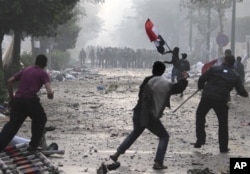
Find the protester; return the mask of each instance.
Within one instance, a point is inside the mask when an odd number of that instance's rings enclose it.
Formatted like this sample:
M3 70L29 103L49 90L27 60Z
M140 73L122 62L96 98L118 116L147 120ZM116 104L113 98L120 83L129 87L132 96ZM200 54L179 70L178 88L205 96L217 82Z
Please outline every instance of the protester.
M241 61L242 61L242 57L238 56L236 59L236 62L234 66L235 69L238 73L243 84L244 84L245 80L245 75L244 66Z
M124 154L126 150L130 147L143 132L146 128L155 135L159 138L159 142L156 154L154 161L153 169L159 170L168 168L163 163L168 144L169 138L169 134L161 123L160 119L166 106L170 108L170 95L179 93L183 91L186 87L188 83L186 76L176 84L171 83L162 75L165 70L165 64L157 60L153 65L152 73L153 75L145 78L142 84L141 84L138 97L139 97L137 104L134 109L133 118L133 130L126 138L114 154L109 157L116 162L121 154Z
M87 55L84 49L85 48L82 48L79 54L79 57L80 65L84 65L86 57L87 57Z
M201 71L202 71L202 75L203 74L213 66L217 66L222 64L224 60L225 56L230 55L232 55L232 51L230 49L226 49L224 52L224 56L220 57L216 59L214 59L211 61L204 64ZM230 99L230 93L229 95L229 101Z
M199 78L198 83L198 89L201 90L203 89L201 99L196 112L196 134L197 140L193 147L198 148L205 144L206 140L205 124L206 120L206 115L210 109L214 110L217 116L219 125L218 135L219 143L219 148L221 153L225 153L229 152L228 143L228 112L229 108L227 104L230 91L235 88L239 95L244 97L248 97L248 93L245 89L242 83L238 74L233 70L233 66L235 62L234 56L230 55L226 55L224 61L221 65L212 67Z
M178 80L183 78L183 74L189 73L187 72L190 71L190 64L188 60L187 59L187 54L185 53L180 54L182 55L182 57L177 63L176 70L177 68L177 82ZM180 96L181 97L183 97L183 91Z
M54 96L50 83L50 79L48 73L44 69L47 64L47 57L44 55L38 55L35 61L35 65L25 68L21 71L17 73L8 80L8 87L10 107L11 107L10 114L10 119L4 126L0 134L0 151L4 150L4 149L10 142L16 134L23 123L28 116L31 118L31 131L32 135L29 144L28 150L32 151L36 151L44 132L45 125L47 120L46 114L40 102L40 99L37 94L43 85L45 86L47 93L47 97L52 100ZM13 92L13 82L19 82L19 86L14 96Z
M175 82L175 79L177 75L177 63L179 60L179 47L176 47L172 50L174 51L168 51L168 53L172 53L172 57L171 61L164 61L164 63L171 64L173 64L173 66L171 74L171 81L174 82Z
M220 65L224 62L224 58L228 55L232 55L232 51L230 49L226 49L224 52L224 56L221 57L217 59L217 61L215 65Z

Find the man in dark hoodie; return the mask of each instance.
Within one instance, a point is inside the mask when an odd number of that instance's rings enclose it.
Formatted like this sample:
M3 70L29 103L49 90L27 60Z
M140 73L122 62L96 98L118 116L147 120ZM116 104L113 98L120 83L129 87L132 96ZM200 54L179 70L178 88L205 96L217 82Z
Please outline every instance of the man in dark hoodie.
M164 61L164 63L171 64L173 64L173 66L171 74L171 81L174 82L175 82L175 79L177 75L178 67L178 61L180 60L179 55L179 47L176 47L172 50L174 51L169 51L165 53L172 53L172 57L171 61Z
M165 71L165 64L157 60L153 65L152 73L153 75L146 77L140 87L139 94L139 98L137 104L134 109L133 117L133 121L134 129L117 149L116 153L110 156L111 159L116 162L121 154L124 154L126 150L130 147L143 132L146 128L147 129L158 137L159 137L159 143L154 161L153 169L159 170L168 168L162 164L163 163L169 139L169 135L160 120L162 116L165 106L170 107L170 95L180 93L185 90L188 83L188 81L184 78L175 84L170 82L162 75Z
M187 59L187 54L185 53L180 54L182 55L182 58L176 63L178 64L177 67L177 81L180 79L182 79L183 72L187 72L187 74L189 70L190 72L190 64L188 60ZM183 93L181 93L180 97L183 97Z
M234 56L230 55L226 55L222 64L218 66L214 66L211 68L201 76L198 81L198 89L201 90L203 89L201 99L196 112L196 134L197 140L193 147L198 148L205 144L206 140L205 124L206 120L205 118L210 109L214 110L217 116L219 125L218 135L219 141L219 148L221 153L225 153L229 152L228 143L228 112L229 108L227 104L229 95L231 90L235 88L238 94L244 97L248 97L248 93L245 89L238 74L233 70L233 66L235 62Z

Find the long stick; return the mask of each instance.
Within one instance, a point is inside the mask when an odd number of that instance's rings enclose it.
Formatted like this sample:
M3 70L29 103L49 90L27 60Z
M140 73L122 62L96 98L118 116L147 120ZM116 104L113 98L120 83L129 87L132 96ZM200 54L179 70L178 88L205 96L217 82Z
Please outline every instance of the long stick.
M165 43L168 48L170 52L170 50L171 50L166 41Z
M62 155L66 153L65 152L64 150L41 150L40 152L44 154L46 156L53 155L54 154L58 154Z
M197 90L192 94L178 106L173 112L174 113L175 112L183 105L191 98L197 93L200 91L198 90Z

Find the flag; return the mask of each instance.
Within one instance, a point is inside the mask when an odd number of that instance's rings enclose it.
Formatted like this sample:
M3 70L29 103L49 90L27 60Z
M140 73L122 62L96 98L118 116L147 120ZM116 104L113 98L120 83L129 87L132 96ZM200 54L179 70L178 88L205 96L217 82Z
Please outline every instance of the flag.
M217 63L218 59L215 59L211 61L207 63L206 63L202 66L201 73L203 74L207 71L216 63Z
M145 23L145 29L147 34L150 41L154 43L156 47L158 52L161 54L165 54L166 52L166 47L170 50L168 47L168 46L161 35L159 34L158 33L154 25L150 19L147 19Z

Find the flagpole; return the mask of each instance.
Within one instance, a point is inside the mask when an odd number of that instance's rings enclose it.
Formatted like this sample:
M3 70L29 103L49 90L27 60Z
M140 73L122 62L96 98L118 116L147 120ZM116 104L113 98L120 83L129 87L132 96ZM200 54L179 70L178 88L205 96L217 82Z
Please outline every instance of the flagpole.
M168 48L170 52L171 50L166 41L165 42L165 43Z

